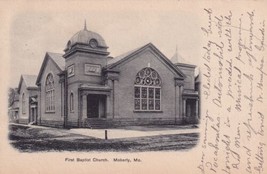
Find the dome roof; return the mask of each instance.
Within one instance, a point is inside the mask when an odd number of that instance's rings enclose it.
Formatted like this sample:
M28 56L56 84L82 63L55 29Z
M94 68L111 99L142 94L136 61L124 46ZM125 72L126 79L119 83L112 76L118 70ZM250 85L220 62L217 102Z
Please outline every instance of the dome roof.
M96 41L97 47L106 48L107 48L105 41L102 36L101 36L97 33L87 30L86 25L85 26L83 30L81 30L72 36L70 40L68 41L66 49L67 50L71 49L71 47L77 43L82 44L89 45L90 41Z

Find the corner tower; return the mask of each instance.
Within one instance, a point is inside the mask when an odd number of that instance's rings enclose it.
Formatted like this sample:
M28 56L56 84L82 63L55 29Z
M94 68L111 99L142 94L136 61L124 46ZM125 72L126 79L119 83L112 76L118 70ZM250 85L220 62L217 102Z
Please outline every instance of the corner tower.
M67 74L68 82L69 84L76 83L102 84L102 68L106 66L107 62L107 56L110 54L107 51L108 48L106 44L104 39L97 33L88 30L85 22L84 29L79 31L74 35L71 38L68 42L66 47L64 50L65 54L62 56L65 58Z
M65 122L65 126L77 126L79 127L86 124L88 118L94 118L105 117L105 107L106 99L106 95L102 95L108 90L106 89L101 90L103 91L99 91L100 88L105 88L104 81L102 73L102 68L107 65L107 56L110 54L107 51L108 48L103 38L97 33L88 30L85 23L84 29L81 30L71 37L67 44L66 48L64 49L65 53L63 56L65 59L66 74L65 78L65 86L64 90L65 96L64 101L66 117L64 120Z

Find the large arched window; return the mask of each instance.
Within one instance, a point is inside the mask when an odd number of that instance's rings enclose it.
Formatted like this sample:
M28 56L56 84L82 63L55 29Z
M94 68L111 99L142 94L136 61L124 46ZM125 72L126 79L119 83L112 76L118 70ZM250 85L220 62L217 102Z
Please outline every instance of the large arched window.
M70 111L73 112L74 110L74 95L71 91L70 98L70 105L69 108L70 106Z
M24 92L22 95L22 113L25 114L26 112L26 100Z
M139 111L160 111L161 109L161 79L159 75L154 69L147 67L138 72L136 76L134 87L134 110Z
M54 112L55 110L55 95L54 97L55 93L54 82L53 76L51 73L47 75L45 86L46 97L46 101L45 105L46 107L46 111L50 112Z

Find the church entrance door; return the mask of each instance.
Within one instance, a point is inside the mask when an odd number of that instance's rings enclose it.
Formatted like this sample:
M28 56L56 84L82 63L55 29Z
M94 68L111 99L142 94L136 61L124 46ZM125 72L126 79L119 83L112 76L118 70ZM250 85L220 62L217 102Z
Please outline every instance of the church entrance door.
M33 122L34 120L34 108L31 108L31 117L30 122Z
M87 96L87 118L105 118L106 102L106 95L96 94L90 94L88 95Z
M99 95L98 95L91 94L87 96L87 114L88 118L98 118L99 114Z

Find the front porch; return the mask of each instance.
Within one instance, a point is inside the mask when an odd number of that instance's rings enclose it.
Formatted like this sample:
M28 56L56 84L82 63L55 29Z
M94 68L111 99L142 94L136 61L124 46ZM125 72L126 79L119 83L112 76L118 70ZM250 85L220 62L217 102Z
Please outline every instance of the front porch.
M38 103L37 96L33 96L29 98L29 118L28 122L30 123L37 124L38 116Z
M183 118L186 123L198 123L200 118L199 117L199 95L197 91L185 90L183 94Z
M97 125L101 125L107 116L110 115L111 111L111 97L110 99L111 89L107 86L98 86L82 85L79 90L80 95L80 112L78 122L78 126L81 127L91 127L89 123L91 123Z

